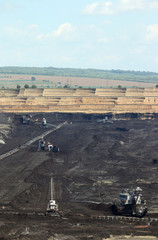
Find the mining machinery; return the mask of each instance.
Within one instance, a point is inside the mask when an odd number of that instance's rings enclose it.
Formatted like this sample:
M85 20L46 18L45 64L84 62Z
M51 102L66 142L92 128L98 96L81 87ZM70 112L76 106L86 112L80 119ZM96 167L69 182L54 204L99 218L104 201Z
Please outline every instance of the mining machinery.
M99 119L98 118L97 123L103 122L101 123L108 123L113 124L113 120L109 118L108 118L106 115L104 119Z
M42 137L39 141L38 146L38 150L41 151L51 151L55 153L59 152L59 148L51 143L49 142L46 143Z
M31 116L29 115L24 115L20 117L20 122L23 124L29 124L31 119Z
M113 206L112 204L111 208L114 214L119 215L130 215L136 217L142 218L147 212L147 209L146 202L143 198L142 194L142 190L140 187L136 187L133 189L124 189L119 195L119 199L115 200Z
M58 206L54 198L54 186L53 179L51 176L50 189L50 198L47 208L46 215L56 216L60 215L58 213Z
M46 118L43 118L42 121L42 126L45 127L47 126L47 122Z

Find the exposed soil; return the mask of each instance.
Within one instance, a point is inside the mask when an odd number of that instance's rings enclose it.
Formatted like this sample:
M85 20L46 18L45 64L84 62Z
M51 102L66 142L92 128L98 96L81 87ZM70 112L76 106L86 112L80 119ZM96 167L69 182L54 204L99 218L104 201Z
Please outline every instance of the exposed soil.
M120 85L124 87L134 87L132 86L139 87L155 87L155 83L148 83L137 81L126 81L116 80L97 78L76 77L68 77L56 76L38 75L34 75L35 79L36 77L36 81L31 80L33 75L27 75L21 74L23 75L17 74L19 75L13 74L7 74L7 76L3 74L0 74L0 82L1 86L9 87L12 88L16 88L18 83L22 88L27 82L27 84L32 85L34 84L39 87L43 87L47 88L49 86L53 87L58 86L56 87L63 86L69 84L72 86L81 86L86 87L90 86L97 87L95 86L101 87L99 86L106 87L117 87Z
M1 154L6 152L26 142L59 124L67 120L68 124L55 131L51 134L45 137L45 142L49 141L60 148L60 152L56 153L45 151L38 151L38 141L28 147L0 161L0 205L2 208L0 211L0 239L39 239L43 240L47 239L51 240L92 239L98 240L107 238L111 235L128 235L132 234L136 236L158 236L157 222L150 222L150 218L158 217L158 180L157 176L158 170L158 150L157 146L158 138L158 120L157 115L150 119L140 120L138 115L119 116L112 123L104 122L97 122L97 120L106 117L103 115L65 114L39 114L33 115L33 119L40 119L36 124L32 122L28 125L20 124L20 115L6 114L0 114L0 124L4 124L7 128L7 133L2 136L6 144L0 144L0 150ZM138 219L134 220L98 219L98 216L107 216L112 215L110 208L114 198L117 198L120 191L124 188L134 187L138 186L142 188L144 197L147 201L148 209L147 218L144 222ZM46 209L50 196L49 186L51 176L53 176L55 192L55 198L59 206L60 217L45 216ZM41 127L42 117L46 117L49 124L47 129Z

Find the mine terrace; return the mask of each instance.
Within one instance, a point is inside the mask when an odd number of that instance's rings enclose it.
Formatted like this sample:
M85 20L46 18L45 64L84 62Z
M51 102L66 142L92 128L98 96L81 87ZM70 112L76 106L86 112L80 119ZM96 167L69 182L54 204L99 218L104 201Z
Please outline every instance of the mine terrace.
M127 239L131 240L158 239L158 146L158 88L118 89L99 89L28 89L12 90L6 89L0 90L0 203L0 239L31 240L83 240L87 239L100 240L112 240ZM132 189L136 187L143 189L141 193L146 202L147 212L145 216L137 217L134 212L130 214L115 214L111 207L116 199L123 189ZM121 196L125 204L127 195L127 193Z

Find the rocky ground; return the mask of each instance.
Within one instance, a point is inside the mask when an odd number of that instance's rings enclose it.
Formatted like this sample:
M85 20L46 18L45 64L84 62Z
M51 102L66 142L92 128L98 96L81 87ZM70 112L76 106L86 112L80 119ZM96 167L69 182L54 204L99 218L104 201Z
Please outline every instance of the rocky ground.
M158 180L157 176L158 168L158 150L157 146L158 138L158 119L155 115L153 118L141 120L138 115L118 116L111 122L97 121L104 118L104 115L59 114L40 114L32 115L32 120L39 120L28 125L20 124L20 115L6 114L0 114L0 140L4 140L0 144L0 150L1 154L20 146L26 142L65 121L69 123L45 137L45 142L50 142L59 147L60 151L56 153L45 151L38 151L38 141L10 156L0 161L0 239L31 239L52 240L95 239L97 240L111 238L115 239L115 235L126 235L123 239L132 239L132 234L135 236L149 236L158 237L157 222L150 222L149 217L157 217L158 209ZM148 208L147 220L143 222L138 219L134 220L98 219L98 216L107 216L112 215L110 208L114 198L116 198L121 190L124 188L134 187L139 185L143 190L144 198L147 200ZM54 180L55 198L59 206L60 217L55 217L45 216L46 209L50 196L50 192L49 188L51 175ZM46 117L48 124L48 129L41 127L42 117ZM151 237L147 239L157 239Z

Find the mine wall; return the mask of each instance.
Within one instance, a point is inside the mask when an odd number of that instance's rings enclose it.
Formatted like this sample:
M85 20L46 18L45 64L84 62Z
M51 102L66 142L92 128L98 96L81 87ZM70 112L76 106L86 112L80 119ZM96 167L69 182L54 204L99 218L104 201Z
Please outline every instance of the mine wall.
M115 119L110 122L102 121L107 115L108 119L114 117L111 113L107 114L63 113L37 113L31 114L33 120L38 118L38 122L33 121L29 124L21 124L20 118L24 113L0 113L0 123L10 125L10 131L7 136L3 138L6 144L0 145L1 154L4 154L14 149L19 149L14 154L1 159L0 164L0 173L1 177L0 192L0 205L8 205L23 210L34 209L38 211L45 210L48 200L48 188L50 176L54 175L56 198L61 208L66 199L69 202L103 202L109 204L118 194L123 188L127 188L139 185L143 189L145 198L149 204L149 211L153 212L157 211L158 197L158 188L157 175L158 163L157 152L158 124L157 120L158 114L149 114L127 113L115 115ZM38 140L29 145L25 144L31 140L51 130L51 133L44 137L45 140L59 146L60 150L57 154L46 151L38 151ZM42 117L47 118L48 128L46 129L41 127ZM69 123L54 131L54 127L66 121ZM27 145L24 149L22 145Z
M26 112L43 112L48 113L52 112L69 113L78 113L95 114L110 113L114 114L135 113L139 114L146 113L152 113L150 114L158 113L158 88L115 88L107 88L85 89L72 89L67 88L63 89L31 89L9 90L5 89L0 91L0 112L11 112L15 113Z
M33 199L32 195L36 189L32 188L32 181L30 175L35 179L37 190L37 195L41 194L41 201L38 208L45 209L45 201L42 197L47 197L47 193L43 196L42 191L38 185L38 177L47 176L46 181L49 182L49 177L52 172L56 171L56 176L55 180L61 190L58 197L58 201L61 202L67 198L71 201L89 201L89 200L110 202L115 195L123 187L139 184L144 189L147 196L147 200L152 202L151 209L153 210L157 209L158 198L156 197L156 206L154 206L154 200L155 194L152 192L155 191L157 196L157 136L158 100L158 88L140 89L38 89L0 90L0 124L8 123L11 127L11 134L9 138L5 139L6 144L0 146L1 154L11 150L37 136L42 134L45 130L33 121L30 125L22 125L20 122L20 117L25 114L31 114L34 121L37 117L41 122L43 117L47 118L48 123L57 125L67 120L68 125L48 136L46 140L58 144L61 150L59 154L55 155L45 152L41 153L37 151L38 143L34 143L30 147L23 149L1 161L1 171L6 174L1 181L1 202L4 203L12 201L17 208L21 208L20 201L27 208L34 206L36 208L38 196ZM5 192L7 184L17 188L13 195L12 191ZM11 181L7 171L10 164L12 165L11 174L12 178ZM107 192L105 199L100 198L102 192ZM24 202L27 194L30 194L28 203ZM101 121L106 119L114 121L110 125L109 122ZM63 169L61 182L61 168ZM75 186L81 194L77 193ZM88 176L84 180L83 176ZM91 191L88 190L90 185Z
M158 88L141 89L34 89L8 90L0 90L0 138L3 142L0 146L1 157L0 162L0 218L1 222L0 231L3 239L58 239L47 237L57 232L64 234L83 235L83 238L57 238L60 239L103 239L108 232L118 235L124 233L147 236L151 235L158 236L157 230L158 214L158 181L157 177L158 167L158 152L157 148L158 136ZM114 200L122 190L137 186L143 188L143 197L147 202L148 212L145 218L139 219L134 217L114 216L110 207ZM50 179L53 175L54 183L54 198L59 207L60 218L46 216L46 211L50 197ZM39 151L39 137L44 136L44 141L57 145L61 150L57 153L47 151ZM28 116L32 119L29 124L22 124L20 120L22 116ZM47 128L42 127L42 118L47 118ZM13 150L17 150L9 155L3 155ZM149 236L145 239L157 239ZM97 233L102 237L96 238ZM35 238L36 233L39 237Z

